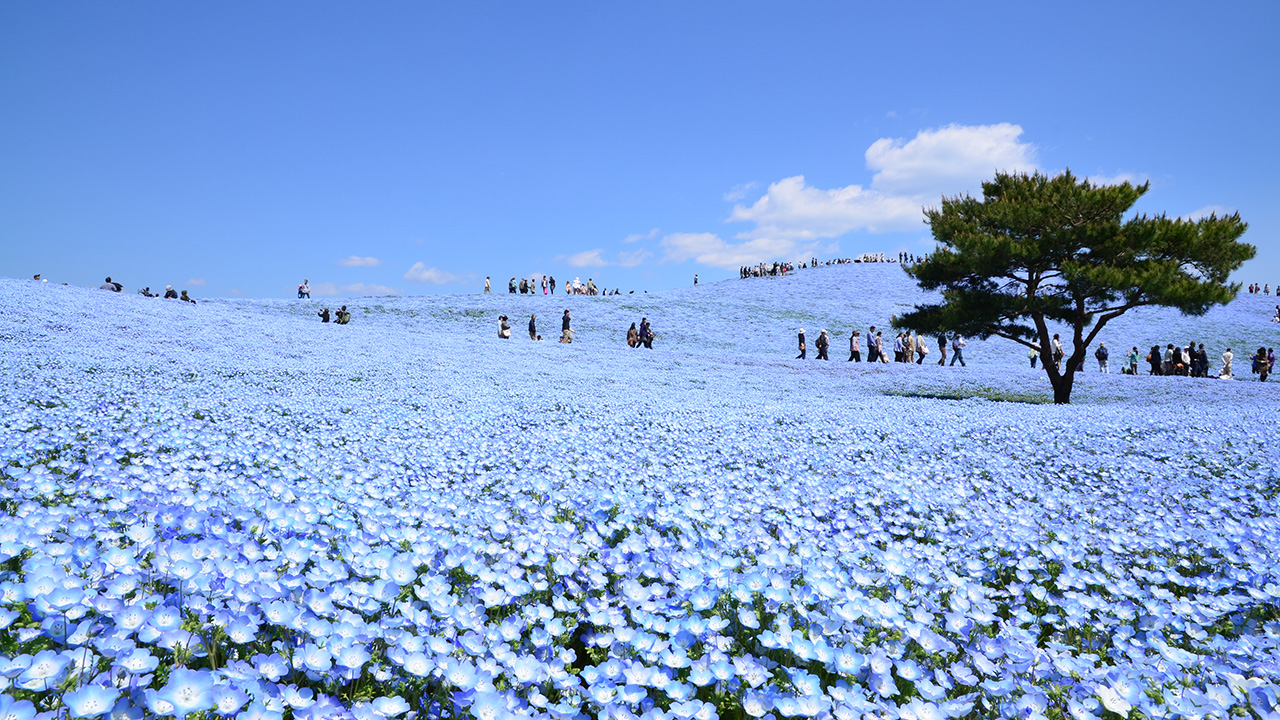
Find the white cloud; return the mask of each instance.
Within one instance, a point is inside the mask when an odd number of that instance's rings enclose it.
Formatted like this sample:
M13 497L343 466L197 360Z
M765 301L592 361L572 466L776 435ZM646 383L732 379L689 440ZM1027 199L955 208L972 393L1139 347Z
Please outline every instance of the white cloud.
M794 176L771 184L766 194L749 207L736 204L728 220L753 222L757 227L738 236L746 238L768 237L798 239L832 238L857 229L879 232L917 229L922 219L922 198L887 195L855 185L829 190L823 190L805 185L804 176Z
M872 189L889 194L913 196L925 195L935 202L942 194L953 195L966 191L976 191L981 181L992 177L995 171L1018 172L1037 170L1035 146L1018 140L1024 131L1020 126L1007 123L975 126L950 125L942 128L921 131L911 140L882 138L874 142L865 153L867 167L876 172L871 184Z
M1183 220L1196 221L1214 215L1221 217L1233 215L1238 211L1219 205L1209 205L1182 216Z
M402 276L408 281L441 285L453 284L462 280L460 276L440 270L434 267L428 267L424 262L418 261Z
M352 255L337 262L344 267L375 267L382 264L382 261L373 257L364 257Z
M608 262L603 258L601 249L593 249L580 252L572 255L558 257L564 262L573 267L596 267L608 265Z
M379 284L356 283L340 285L330 282L312 284L311 289L313 295L323 297L354 295L395 295L400 293L399 289Z
M186 285L196 287L204 287L206 284L206 280L202 278L190 278L186 283Z
M735 205L728 220L755 223L755 228L739 234L738 238L807 241L837 237L852 231L895 232L918 230L923 222L922 207L937 203L941 196L979 191L981 182L992 177L997 170L1016 172L1036 171L1035 146L1018 140L1023 132L1021 126L1004 123L985 126L949 126L921 131L911 140L883 138L872 143L865 153L867 168L876 171L868 188L855 184L833 189L822 189L806 185L803 175L772 182L765 194L750 206Z
M756 238L739 243L727 242L714 233L675 233L664 237L659 244L664 250L663 262L681 262L692 260L700 264L727 269L777 260L800 260L816 254L828 254L838 250L838 245L813 242L798 242L794 240L769 237Z
M660 231L660 228L654 228L647 233L639 234L633 234L626 236L623 240L624 243L632 243L643 240L656 238Z
M649 258L653 256L653 253L643 247L634 251L624 251L619 253L616 265L623 267L634 267L639 265Z
M1144 174L1125 172L1120 172L1112 175L1102 174L1094 174L1087 176L1087 180L1094 186L1104 186L1119 185L1127 182L1136 186L1148 181L1148 177Z
M737 185L724 193L723 197L726 202L736 202L746 197L758 185L755 181Z

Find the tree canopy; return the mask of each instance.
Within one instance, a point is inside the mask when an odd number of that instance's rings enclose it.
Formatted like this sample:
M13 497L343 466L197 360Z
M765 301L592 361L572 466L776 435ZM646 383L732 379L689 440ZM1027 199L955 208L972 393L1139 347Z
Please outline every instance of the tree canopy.
M1094 185L1067 172L1055 176L999 173L984 185L981 199L966 195L942 199L941 207L926 209L925 214L938 248L924 261L905 268L925 290L942 290L942 303L922 305L894 321L894 326L929 333L953 332L985 339L992 336L1005 337L1039 352L1058 404L1069 402L1074 377L1090 344L1109 321L1139 306L1168 306L1190 315L1201 315L1214 305L1234 299L1241 285L1226 283L1230 274L1255 255L1255 247L1238 241L1247 228L1238 213L1223 217L1215 215L1194 220L1139 214L1125 220L1124 216L1149 188L1149 184ZM1062 323L1072 328L1072 349L1061 371L1052 358L1050 323Z

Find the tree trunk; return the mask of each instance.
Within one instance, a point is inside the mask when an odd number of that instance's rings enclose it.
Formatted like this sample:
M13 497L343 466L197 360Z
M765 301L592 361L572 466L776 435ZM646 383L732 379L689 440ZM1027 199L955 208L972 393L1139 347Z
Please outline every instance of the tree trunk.
M1073 355L1065 359L1066 364L1066 368L1056 381L1052 383L1054 392L1054 404L1069 404L1074 380L1074 376L1078 368L1076 365L1079 361Z

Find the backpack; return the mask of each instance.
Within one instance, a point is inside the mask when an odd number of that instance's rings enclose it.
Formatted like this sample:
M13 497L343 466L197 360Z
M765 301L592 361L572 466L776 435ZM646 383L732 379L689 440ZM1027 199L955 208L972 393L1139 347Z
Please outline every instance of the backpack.
M1095 353L1095 357L1099 360L1104 360L1108 359L1109 355L1108 351L1106 350L1105 346L1099 346Z

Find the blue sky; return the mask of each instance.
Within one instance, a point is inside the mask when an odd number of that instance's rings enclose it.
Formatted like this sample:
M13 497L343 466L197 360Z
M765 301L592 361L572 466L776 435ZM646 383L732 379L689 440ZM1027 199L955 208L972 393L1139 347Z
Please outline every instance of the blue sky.
M475 292L487 274L501 290L510 276L542 273L640 292L730 277L741 262L930 248L918 208L944 193L973 192L996 169L1070 170L1094 178L1151 180L1139 210L1184 215L1215 209L1240 210L1259 255L1234 279L1280 286L1276 121L1280 116L1280 6L1275 3L983 3L980 10L958 3L645 3L0 3L0 275L96 286L106 274L132 288L172 284L201 296L290 296L305 277L320 294Z

